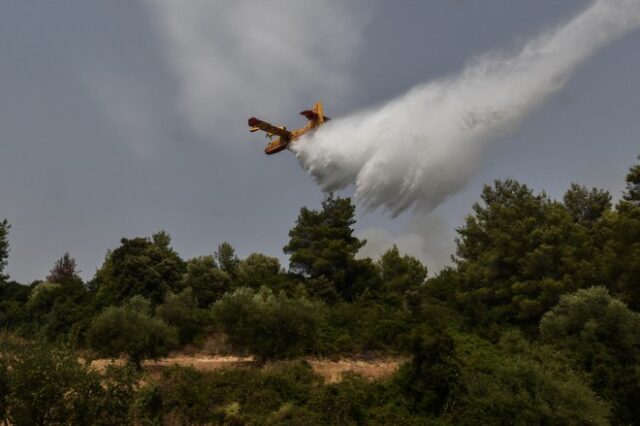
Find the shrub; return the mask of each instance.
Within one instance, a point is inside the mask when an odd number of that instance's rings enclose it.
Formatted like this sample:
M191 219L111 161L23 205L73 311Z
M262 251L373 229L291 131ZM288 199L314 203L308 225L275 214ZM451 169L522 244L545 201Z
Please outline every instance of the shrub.
M370 404L372 396L370 391L371 385L357 375L347 374L341 382L327 385L323 388L321 393L311 405L316 407L317 411L322 414L322 419L325 424L337 424L341 425L350 424L366 424L367 412Z
M458 385L460 367L454 351L454 343L451 337L443 330L418 330L412 337L411 342L413 357L412 361L402 366L395 378L395 382L406 399L412 412L427 415L439 416L445 412L454 392Z
M205 372L198 371L194 369L176 366L163 371L157 382L145 385L139 392L135 403L134 418L142 424L202 424L272 424L289 423L295 415L301 422L295 424L312 424L307 421L311 415L303 408L312 398L312 394L317 391L320 380L306 363L288 363L270 366L264 369L252 368L242 368Z
M213 256L201 256L190 260L186 266L186 272L183 276L182 280L182 284L186 287L192 288L194 296L197 300L199 307L204 308L208 307L222 296L226 292L230 290L232 284L230 275L219 268Z
M158 383L151 383L142 388L137 395L135 406L135 414L138 419L143 420L147 423L162 423L164 419L170 418L178 424L187 424L192 425L207 424L214 415L213 411L220 402L213 399L206 379L206 375L190 367L180 367L176 366L162 373Z
M262 360L293 357L314 351L317 347L322 311L320 305L305 298L289 298L281 294L275 294L266 288L256 292L245 287L225 296L213 305L214 322L228 335L230 344L248 351Z
M468 425L485 424L541 424L554 425L577 424L604 425L609 424L609 405L597 397L580 376L571 371L569 365L552 351L530 345L522 339L510 342L503 342L497 346L478 338L467 335L455 335L456 355L459 360L459 385L450 402L450 409L444 415L453 419L454 424Z
M155 311L158 318L164 321L171 326L175 327L179 334L180 342L182 345L193 342L196 337L203 329L206 310L199 309L197 301L193 295L193 291L190 287L177 294L169 293L165 298L164 303L156 307Z
M6 361L2 355L0 355L0 423L7 423L7 398L9 391L9 373Z
M5 379L5 402L4 409L6 422L15 425L101 425L128 424L128 409L134 390L135 376L125 368L111 367L106 375L102 376L79 361L77 355L67 349L41 344L35 344L18 351L4 354L9 367L4 373Z
M151 317L144 311L148 309L149 303L141 298L133 298L127 305L107 308L95 318L87 334L87 341L90 347L100 356L115 357L126 354L129 360L139 369L143 360L148 358L155 359L168 354L169 350L177 344L178 338L176 329L168 325L160 319Z
M238 280L239 286L257 289L263 286L272 289L277 288L284 277L284 274L281 274L281 268L278 258L271 257L258 253L252 253L245 259L239 262L238 267Z
M579 369L586 371L589 376L592 387L603 397L612 402L615 421L620 424L640 424L640 409L636 403L640 396L640 370L637 366L640 361L640 314L629 309L624 303L610 296L605 287L593 287L560 297L560 302L542 318L540 325L540 336L543 341L563 350Z

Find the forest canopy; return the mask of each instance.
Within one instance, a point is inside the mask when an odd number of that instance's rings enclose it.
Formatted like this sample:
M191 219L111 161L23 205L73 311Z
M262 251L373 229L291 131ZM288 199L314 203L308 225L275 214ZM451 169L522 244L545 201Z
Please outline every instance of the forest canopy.
M458 232L452 265L433 274L420 260L392 246L376 260L357 256L366 242L354 234L356 208L351 199L328 194L319 209L301 208L283 250L289 257L288 269L269 254L253 253L240 259L231 243L223 241L201 255L186 260L172 247L170 236L162 230L148 237L122 238L109 252L91 280L83 282L71 253L64 253L44 279L27 284L11 281L4 268L10 260L10 223L0 220L0 424L169 424L172 418L180 424L568 424L640 424L640 238L640 164L630 168L620 200L603 190L572 183L560 201L513 179L497 180L484 188ZM156 359L189 347L202 348L215 337L219 352L254 356L256 368L214 372L174 367L137 386L146 359ZM307 357L356 355L396 355L407 360L391 378L374 383L352 374L338 383L325 383L306 364ZM99 357L122 358L130 363L98 373L80 360ZM266 362L294 359L271 369L260 369Z

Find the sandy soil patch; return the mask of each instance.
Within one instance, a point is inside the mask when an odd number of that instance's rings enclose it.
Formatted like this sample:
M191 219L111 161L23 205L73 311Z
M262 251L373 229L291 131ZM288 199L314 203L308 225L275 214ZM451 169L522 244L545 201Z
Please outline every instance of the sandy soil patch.
M396 372L399 367L407 359L391 358L365 359L345 358L339 359L305 358L315 372L324 378L327 382L331 383L339 381L344 373L351 372L361 375L367 379L376 380L387 378ZM209 371L224 368L231 368L251 365L253 357L205 355L174 355L169 357L153 361L145 361L142 366L147 370L157 370L175 365L192 367L204 371ZM110 363L122 364L125 360L116 360L101 359L92 361L91 366L98 370L102 370Z
M341 359L336 361L323 359L306 359L317 374L321 375L327 382L331 383L340 381L343 373L352 372L372 380L384 379L393 375L405 360L396 358L384 358L382 359L367 360L347 359Z

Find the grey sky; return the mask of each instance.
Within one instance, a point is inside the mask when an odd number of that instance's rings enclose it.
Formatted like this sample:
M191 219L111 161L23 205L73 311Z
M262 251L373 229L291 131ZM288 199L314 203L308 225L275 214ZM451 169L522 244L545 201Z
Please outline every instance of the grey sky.
M184 258L211 253L220 242L229 240L243 257L253 251L282 257L281 248L301 206L317 207L323 196L289 152L266 158L261 137L246 132L246 118L253 115L292 127L303 120L296 114L315 100L323 99L328 116L337 116L384 101L419 83L460 70L470 57L490 50L515 48L529 38L571 17L590 3L586 0L517 0L350 1L244 1L166 0L95 2L62 0L57 2L3 0L0 23L0 215L11 222L9 274L21 283L43 278L55 260L67 251L77 259L85 278L91 278L109 248L117 247L120 237L145 236L163 228L172 235L174 246ZM454 233L484 184L496 178L514 177L559 198L572 181L608 189L617 197L623 186L624 175L640 150L640 31L605 48L583 66L556 98L498 147L469 187L424 219L405 215L392 220L377 212L360 214L357 229L374 243L367 253L372 254L393 241L437 266L452 252Z

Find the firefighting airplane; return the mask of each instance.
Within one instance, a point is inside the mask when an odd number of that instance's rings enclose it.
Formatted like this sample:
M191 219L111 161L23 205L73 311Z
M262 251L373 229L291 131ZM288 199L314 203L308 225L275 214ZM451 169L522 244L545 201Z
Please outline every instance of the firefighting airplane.
M279 136L279 138L269 143L264 150L267 155L275 154L287 148L290 143L296 140L304 134L313 130L331 119L323 115L322 102L317 102L311 110L306 110L299 113L308 119L307 125L298 129L289 131L283 126L275 126L267 122L258 119L254 117L249 118L248 123L251 133L260 130L265 131L267 136L270 140L275 136Z

